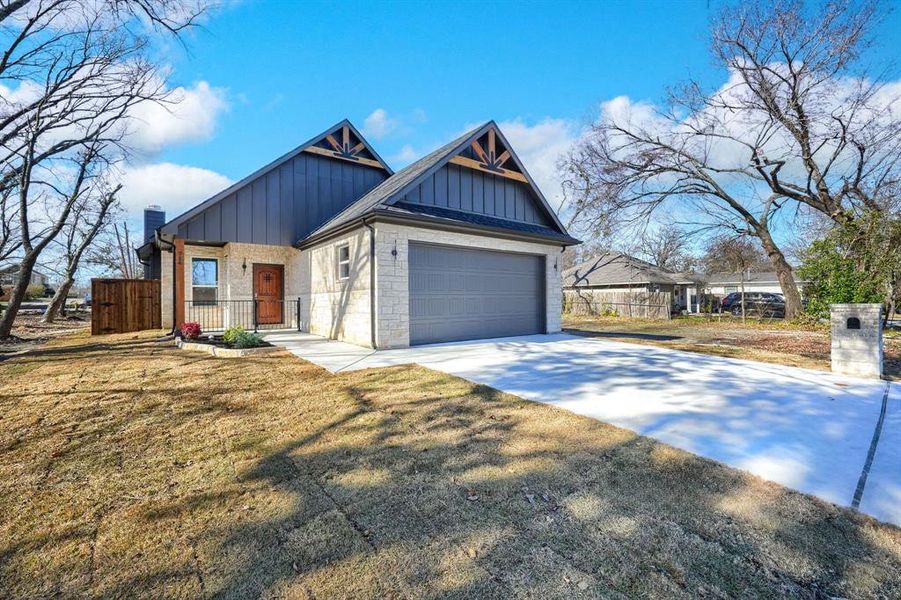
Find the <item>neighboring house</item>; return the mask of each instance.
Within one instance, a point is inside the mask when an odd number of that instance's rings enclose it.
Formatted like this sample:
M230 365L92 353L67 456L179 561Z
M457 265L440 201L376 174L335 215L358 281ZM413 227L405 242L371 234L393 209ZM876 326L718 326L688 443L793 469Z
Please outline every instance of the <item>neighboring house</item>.
M744 291L749 292L755 292L782 293L782 289L777 276L775 272L748 272L744 273L712 273L701 276L705 284L705 290L709 293L721 298L728 294L742 291L742 279L744 283ZM803 286L809 282L796 278L796 283L800 291L803 291Z
M8 300L12 290L19 281L19 265L14 265L0 269L0 300ZM49 287L50 277L34 269L31 274L29 285L43 285L45 289Z
M675 273L623 253L611 252L590 259L564 271L563 276L565 306L575 312L601 313L605 307L616 309L620 313L634 314L638 306L638 316L665 317L661 309L664 304L677 311L701 312L705 297L718 301L730 293L740 291L743 279L745 292L783 293L775 272L719 273ZM806 281L796 280L800 291ZM643 305L647 307L646 314L640 312Z
M693 276L673 272L626 254L618 252L608 252L585 261L564 271L563 280L565 306L575 312L601 313L606 308L616 310L618 314L668 318L671 312L686 307L690 291L695 292L697 281Z
M4 288L8 286L12 287L16 285L19 279L19 265L15 265L0 269L0 283ZM32 270L30 281L30 285L49 285L50 277L37 270Z
M145 244L137 250L148 278L161 278L163 322L167 326L197 319L208 329L252 322L299 329L360 345L384 348L435 342L560 331L561 288L558 267L561 249L577 243L567 232L493 121L479 126L395 174L356 129L345 120L169 222L158 209L145 212ZM247 304L255 311L253 320L247 317Z

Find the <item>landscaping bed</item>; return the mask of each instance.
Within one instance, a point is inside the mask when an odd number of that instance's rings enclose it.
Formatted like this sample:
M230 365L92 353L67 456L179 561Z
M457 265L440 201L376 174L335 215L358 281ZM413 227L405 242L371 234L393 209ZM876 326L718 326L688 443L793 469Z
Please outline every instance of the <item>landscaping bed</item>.
M281 351L249 358L240 365L180 351L154 333L90 337L84 332L0 363L0 588L6 598L67 597L271 598L518 597L553 598L628 597L884 597L901 597L901 530L607 424L412 365L334 375Z
M279 348L262 340L258 346L247 348L239 348L230 343L224 341L221 336L202 336L196 339L188 340L180 337L176 339L176 344L179 348L192 351L199 351L206 352L216 357L223 358L237 358L270 352Z
M246 331L240 326L229 327L223 334L203 334L200 327L197 323L189 322L181 326L180 334L176 338L176 345L181 349L206 352L218 358L237 358L270 352L278 348L262 339L260 335Z

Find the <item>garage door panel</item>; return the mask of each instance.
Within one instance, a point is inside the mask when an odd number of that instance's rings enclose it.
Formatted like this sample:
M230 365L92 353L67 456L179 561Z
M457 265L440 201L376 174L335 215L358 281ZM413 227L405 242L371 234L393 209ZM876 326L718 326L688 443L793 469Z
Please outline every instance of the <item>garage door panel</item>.
M411 243L409 256L410 308L410 344L416 344L540 333L544 331L544 257L465 248Z

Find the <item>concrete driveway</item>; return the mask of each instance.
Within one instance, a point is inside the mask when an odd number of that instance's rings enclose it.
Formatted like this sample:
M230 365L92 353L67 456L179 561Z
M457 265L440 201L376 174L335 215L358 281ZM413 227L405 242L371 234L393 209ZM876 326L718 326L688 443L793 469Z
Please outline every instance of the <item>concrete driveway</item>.
M819 371L708 356L666 349L559 334L496 339L433 345L399 350L374 351L306 334L270 334L267 339L332 372L415 363L532 400L546 403L614 424L844 506L853 506L884 521L901 525L901 388L896 384L850 378Z

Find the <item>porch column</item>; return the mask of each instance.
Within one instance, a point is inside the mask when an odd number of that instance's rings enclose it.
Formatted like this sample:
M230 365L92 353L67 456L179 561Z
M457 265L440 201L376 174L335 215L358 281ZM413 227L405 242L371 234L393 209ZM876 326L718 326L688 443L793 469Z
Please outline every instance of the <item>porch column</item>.
M179 329L184 322L185 316L185 251L184 249L185 243L183 239L174 239L175 267L173 275L173 282L175 293L175 328Z

